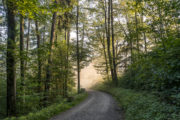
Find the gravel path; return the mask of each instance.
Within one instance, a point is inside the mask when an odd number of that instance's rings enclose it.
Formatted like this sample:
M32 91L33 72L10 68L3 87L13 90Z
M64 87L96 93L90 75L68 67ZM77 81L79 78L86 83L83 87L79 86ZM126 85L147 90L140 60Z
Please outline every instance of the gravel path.
M122 113L120 108L119 108L114 100L110 95L103 92L95 91L90 91L89 94L88 98L83 102L69 110L59 115L58 115L51 119L52 120L123 120L123 118L121 114Z

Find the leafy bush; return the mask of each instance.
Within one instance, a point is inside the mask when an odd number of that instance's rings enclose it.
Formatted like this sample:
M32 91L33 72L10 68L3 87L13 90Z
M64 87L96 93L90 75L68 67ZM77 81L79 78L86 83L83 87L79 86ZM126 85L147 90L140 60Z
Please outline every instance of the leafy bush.
M132 90L122 88L118 88L108 87L104 85L101 85L98 89L105 91L113 95L117 100L125 112L125 119L128 120L180 120L180 108L179 108L176 106L168 104L164 102L161 102L159 98L146 92L136 92Z
M79 94L74 97L74 101L71 102L67 102L64 98L64 101L59 102L61 103L56 103L46 108L42 109L42 110L35 113L29 113L28 115L19 117L18 118L12 117L14 118L7 118L4 120L47 120L56 115L60 113L69 109L79 103L87 97L87 93L82 93L84 94Z
M175 40L166 44L166 51L163 50L161 46L155 49L147 54L141 56L141 58L137 60L132 64L128 68L120 79L120 87L135 89L140 90L144 90L154 92L156 92L158 96L160 96L165 100L172 103L173 104L180 105L178 94L180 93L180 40Z

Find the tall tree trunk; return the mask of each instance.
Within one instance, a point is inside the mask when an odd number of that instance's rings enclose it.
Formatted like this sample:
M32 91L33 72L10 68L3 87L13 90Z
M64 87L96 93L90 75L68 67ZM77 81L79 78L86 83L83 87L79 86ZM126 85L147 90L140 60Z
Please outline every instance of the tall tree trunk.
M138 3L137 5L137 0L135 0L136 4L135 11L135 17L136 31L136 36L137 48L138 56L140 51L139 46L139 32L138 24L138 20L137 16L138 18L137 14L137 10L138 6L137 7Z
M104 17L105 21L104 26L105 26L105 30L106 40L107 38L106 42L104 40L104 46L107 41L108 41L108 37L106 36L108 36L107 23L107 4L106 0L104 0L104 5L103 6L105 17L104 15L105 19ZM110 80L109 77L109 73L108 60L106 52L106 50L104 51L105 53L104 54L106 57L105 56L106 60L106 69L108 80L109 81ZM106 49L105 47L104 49Z
M176 27L177 34L177 38L180 38L180 25L179 20L180 22L180 17L177 17L177 19L175 19ZM179 11L180 10L176 9L176 14L180 15L179 14L178 10Z
M39 26L37 19L35 22L36 30L37 43L37 47L38 53L37 52L38 60L38 93L42 92L41 91L41 66L42 68L41 59L40 46L40 39Z
M15 76L16 72L15 63L15 42L16 30L15 13L15 9L14 2L10 1L12 0L7 0L6 4L7 6L7 21L8 31L7 48L7 55L6 59L7 69L6 68L7 72L7 116L11 116L16 115L16 83Z
M129 57L128 56L128 49L126 49L125 52L125 58ZM127 68L127 59L124 64L125 66L124 67L126 72Z
M82 55L84 46L84 41L85 31L85 27L83 23L83 28L82 33L83 31L81 42L81 50L80 54ZM82 61L82 58L80 56L80 61Z
M115 57L116 69L116 73L118 77L118 63L117 65L118 59L118 54L119 42L120 41L116 40L115 51Z
M147 53L147 44L146 33L144 29L143 31L143 35L145 48L143 49L145 49L145 53ZM142 14L141 18L142 24L143 29L144 27L144 20L143 11Z
M26 48L26 59L28 56L29 47L30 33L30 28L31 22L29 18L28 21L28 30L27 35ZM25 62L25 68L27 71L27 59Z
M131 59L130 62L132 65L134 61L133 52L133 46L132 37L127 37L129 38L129 39L128 43L130 48L130 52L131 56L130 55ZM127 24L127 28L129 32L130 36L131 36L132 32L131 33L131 29L129 25L129 20L127 16L126 15ZM130 79L133 79L134 77L132 73L133 71L132 72L132 67L130 67Z
M106 48L105 41L105 37L103 33L103 40L102 38L101 43L103 47L104 56L106 67L106 72L108 80L109 82L109 70L107 57Z
M130 63L131 61L131 65L132 64L134 60L133 53L133 46L132 37L129 37L128 38L129 41L128 42L130 49L131 59ZM129 32L130 36L131 36L132 32L131 33L131 29L129 25L130 24L129 21L127 14L126 16L127 24L127 28ZM126 36L127 36L127 35L126 34Z
M80 64L79 51L79 0L77 0L77 16L76 20L77 18L76 22L76 26L77 38L77 75L78 79L77 84L77 90L79 94L80 92Z
M24 90L25 86L25 82L24 84L25 80L24 82L25 76L25 72L24 65L25 67L24 60L25 56L24 55L24 18L21 14L20 17L20 69L21 83L21 89L23 96L23 103L25 103L25 88Z
M115 85L118 85L117 73L116 68L116 60L115 56L116 58L115 53L114 39L114 26L113 22L114 24L113 11L113 4L112 0L110 0L111 2L111 25L112 39L112 44L113 58L113 65L114 79L113 80Z
M54 44L57 44L58 38L58 34L56 32L55 37Z
M48 58L48 62L46 70L46 74L45 89L45 101L47 101L49 96L50 85L51 77L51 71L52 57L52 49L55 37L55 30L56 22L57 12L55 12L53 13L52 22L51 29L50 40L49 53ZM57 4L56 0L55 3Z
M161 8L161 4L159 1L158 5L158 9L159 19L160 20L159 23L160 27L159 25L160 29L160 39L161 39L164 50L165 53L166 51L166 49L164 37L163 33L164 29L162 17L162 13L161 10L162 12Z
M105 30L106 36L107 39L108 35L107 24L107 4L106 0L104 0L104 6L103 4L104 11L105 17L104 15L105 19L104 17L105 21L105 25L104 23L105 26Z
M67 62L66 65L66 69L67 73L66 71L65 85L65 97L68 97L68 86L69 72L69 48L70 34L70 28L68 28L67 31L67 36L66 41L67 47L66 58Z
M68 95L66 94L66 81L67 81L67 71L66 74L63 74L64 77L63 77L63 97L67 97L66 95ZM67 43L67 30L66 27L64 29L65 34L64 34L64 38ZM68 68L67 68L67 63L63 63L63 65L65 64L65 66L62 67L64 68L65 72ZM67 62L67 51L66 51L66 58L65 58ZM67 50L67 49L66 49Z
M111 47L110 36L110 20L111 14L110 16L111 11L110 13L111 9L111 0L109 0L108 3L108 21L107 34L108 32L107 37L107 44L108 52L109 62L111 73L112 81L114 78L114 74L112 62L111 52L110 45Z
M42 42L44 42L42 44L46 43L45 42L45 38L46 26L44 26L43 31L44 29L43 34L43 38Z
M27 72L27 66L28 60L27 62L29 48L30 34L30 29L31 21L32 20L28 19L28 29L27 34L26 47L26 53L25 57L26 55L25 66L25 75ZM24 102L25 104L25 100L24 98Z
M145 49L145 53L147 53L147 43L146 34L147 33L143 32L144 41Z

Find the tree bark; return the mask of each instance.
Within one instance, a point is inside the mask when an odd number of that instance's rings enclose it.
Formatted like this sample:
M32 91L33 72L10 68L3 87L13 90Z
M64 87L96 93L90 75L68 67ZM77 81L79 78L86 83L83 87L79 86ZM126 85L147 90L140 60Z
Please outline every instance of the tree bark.
M135 11L135 17L136 31L136 36L137 48L138 56L140 51L139 46L139 32L138 23L137 12L136 8L137 10L137 0L135 0L136 4Z
M82 36L81 42L80 55L80 63L82 61L82 57L84 45L84 41L85 31L85 27L83 23L83 28L82 33L83 31Z
M46 26L44 26L43 29L44 30L43 33L43 38L42 42L44 43L42 43L44 46L45 40L45 36L46 30Z
M52 49L54 41L55 35L55 30L56 22L57 12L54 12L53 15L52 19L51 32L50 37L49 50L48 61L46 70L46 74L45 89L45 101L47 101L49 96L50 85L51 77L51 71L52 57ZM56 0L55 3L57 3Z
M102 37L101 43L103 47L104 56L106 67L106 72L108 80L109 82L109 70L107 57L106 48L105 41L105 37L103 33L103 39Z
M160 27L159 25L160 29L160 39L161 39L164 50L165 53L166 51L166 49L164 37L163 33L164 29L162 15L161 8L160 1L158 4L158 8L159 20L160 20L159 23Z
M77 86L77 92L80 93L80 64L79 51L79 25L78 27L79 23L79 0L77 0L77 16L76 20L77 18L76 22L76 26L77 38L77 79L78 77Z
M109 0L108 3L108 21L107 34L107 44L108 52L109 62L111 73L112 81L114 78L114 74L112 62L111 52L110 45L111 47L110 36L110 20L111 14L110 16L111 10L111 0Z
M132 38L131 37L127 37L129 40L128 44L129 44L131 56L131 62L130 60L131 64L132 64L134 60L133 53L133 45ZM129 32L130 36L131 36L132 33L129 25L130 24L129 21L128 16L126 16L127 24L127 28ZM125 33L126 33L126 32L125 31Z
M116 60L115 56L116 58L115 53L114 39L114 24L113 11L113 4L112 0L110 0L111 2L111 25L112 39L112 44L113 58L113 68L114 76L113 81L116 86L118 85L117 73L116 68Z
M24 69L25 71L24 66L24 56L25 58L24 53L24 18L21 14L20 16L20 70L21 74L20 72L21 80L21 89L23 93L23 97L24 95L24 91L25 93L24 88L24 79L25 75L24 72L25 74Z
M7 116L12 116L16 115L16 83L15 76L16 72L15 63L15 45L16 29L15 12L15 8L14 4L11 0L7 0L6 2L7 8L7 23L8 31L7 48L7 56L6 61L7 67L6 71L7 69Z
M25 100L25 65L24 58L25 60L24 51L24 18L21 14L20 16L20 72L21 86L20 86L22 94L23 100L23 105L21 106L24 106Z
M30 28L31 22L29 18L28 23L28 30L27 35L26 48L26 59L28 56L29 47L30 33ZM25 62L25 68L27 71L27 59Z
M108 36L107 23L107 4L106 0L104 0L104 5L103 6L105 17L104 15L105 19L104 17L105 21L104 26L105 26L105 30L106 40L107 38L106 43L108 41L108 37L106 36ZM109 73L108 60L106 52L106 47L105 45L104 47L104 52L106 64L106 71L108 79L108 82L110 80L109 77ZM104 40L104 46L105 44L105 42Z
M70 34L70 28L67 29L67 33L66 42L67 46L66 59L67 60L66 67L66 72L65 85L65 97L68 97L68 86L69 72L69 48Z
M41 67L42 69L41 59L40 46L40 39L39 26L37 19L35 22L36 30L37 44L37 50L38 54L37 52L38 60L38 93L42 92L41 91Z
M147 44L146 33L144 29L143 31L143 35L145 48L143 49L145 49L145 53L147 53ZM143 29L144 27L144 19L143 12L141 18L142 24Z

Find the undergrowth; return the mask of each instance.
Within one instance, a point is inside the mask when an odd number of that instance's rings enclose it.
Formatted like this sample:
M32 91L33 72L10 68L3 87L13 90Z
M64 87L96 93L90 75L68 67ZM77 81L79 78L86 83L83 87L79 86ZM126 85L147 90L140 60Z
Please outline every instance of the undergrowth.
M56 103L39 111L34 113L29 113L28 115L19 117L17 118L15 117L3 119L6 120L47 120L58 114L67 110L78 104L87 97L87 93L81 93L83 94L79 94L75 96L73 101L71 102L67 102L67 100L65 99L62 101L58 103Z
M171 105L161 101L158 97L146 92L138 92L133 90L121 88L108 87L108 86L103 84L98 86L97 89L107 92L111 94L115 97L119 104L122 109L124 110L125 114L125 120L180 120L180 112L178 107L174 105Z

